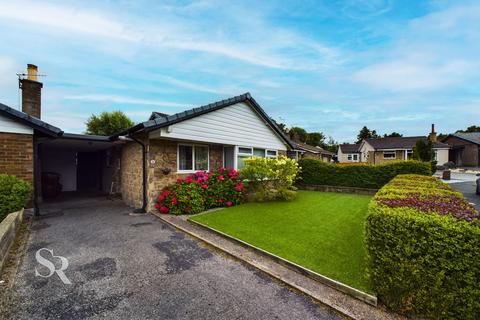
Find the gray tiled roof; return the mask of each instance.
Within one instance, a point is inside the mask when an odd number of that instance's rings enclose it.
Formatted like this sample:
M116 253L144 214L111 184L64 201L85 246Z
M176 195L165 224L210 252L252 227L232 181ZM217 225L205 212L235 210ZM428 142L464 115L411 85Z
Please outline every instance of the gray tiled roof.
M296 150L302 150L313 153L317 153L330 155L334 155L335 154L331 152L324 149L320 147L312 146L304 143L298 142L292 142Z
M64 133L62 130L43 121L18 110L12 108L0 103L0 114L24 124L38 131L51 136L60 136Z
M416 136L412 137L394 137L378 138L364 139L369 144L375 149L412 149L415 145L418 140L427 140L427 137L423 136ZM439 142L434 142L434 148L450 148L447 144Z
M359 144L342 144L338 146L343 153L360 153L360 149L359 151L361 145Z
M471 132L467 133L458 133L452 134L452 136L457 137L464 140L480 145L480 132Z

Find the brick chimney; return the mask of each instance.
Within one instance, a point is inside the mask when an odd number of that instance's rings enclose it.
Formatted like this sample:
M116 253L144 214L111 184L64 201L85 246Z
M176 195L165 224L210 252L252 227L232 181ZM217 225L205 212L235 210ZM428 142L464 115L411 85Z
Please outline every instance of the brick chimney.
M19 84L22 91L22 111L30 115L39 119L41 118L41 90L43 86L42 82L38 82L37 75L38 69L36 65L31 64L27 64L27 77L19 80Z
M435 131L435 126L433 123L431 126L431 131L429 135L428 134L428 139L433 142L437 142L437 133Z

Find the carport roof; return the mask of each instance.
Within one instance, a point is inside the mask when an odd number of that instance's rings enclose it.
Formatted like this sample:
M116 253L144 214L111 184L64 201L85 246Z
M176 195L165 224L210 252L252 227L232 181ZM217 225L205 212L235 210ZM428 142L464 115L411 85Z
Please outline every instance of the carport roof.
M64 135L62 130L43 121L37 118L31 116L25 113L10 107L1 103L0 104L0 113L11 119L15 120L32 128L47 135L54 137L58 137Z

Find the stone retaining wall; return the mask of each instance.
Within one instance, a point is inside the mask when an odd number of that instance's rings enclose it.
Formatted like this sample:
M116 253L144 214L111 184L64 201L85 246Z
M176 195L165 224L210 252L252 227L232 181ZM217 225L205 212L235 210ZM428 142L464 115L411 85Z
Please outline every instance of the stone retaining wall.
M23 208L22 210L9 214L0 224L0 270L2 269L3 265L8 254L10 248L14 241L16 234L23 219Z
M299 189L313 191L329 192L348 193L364 195L375 195L378 190L376 189L361 188L353 187L336 186L322 185L313 185L299 184L298 187Z

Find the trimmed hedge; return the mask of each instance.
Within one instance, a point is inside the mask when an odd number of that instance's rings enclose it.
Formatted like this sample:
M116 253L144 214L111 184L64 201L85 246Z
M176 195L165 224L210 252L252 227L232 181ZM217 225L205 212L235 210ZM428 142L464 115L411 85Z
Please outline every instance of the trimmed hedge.
M368 273L373 287L381 301L397 312L416 315L434 319L480 319L480 221L478 212L458 193L436 178L413 175L400 175L380 190L369 205L369 214L367 218L365 239L368 263Z
M30 199L32 195L32 189L30 185L26 182L15 177L5 174L0 174L0 222L10 213L17 211L24 207Z
M365 188L379 189L399 174L411 174L432 175L430 164L425 162L410 160L412 161L399 161L378 165L367 165L369 164L345 166L323 162L319 160L306 158L299 161L301 169L300 182L305 184L322 185L339 186Z

